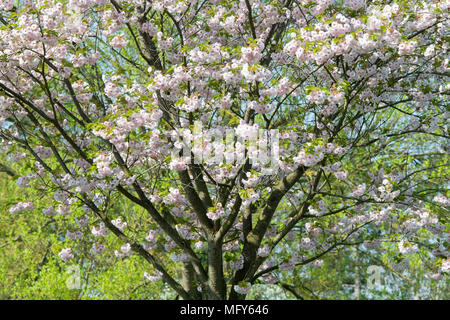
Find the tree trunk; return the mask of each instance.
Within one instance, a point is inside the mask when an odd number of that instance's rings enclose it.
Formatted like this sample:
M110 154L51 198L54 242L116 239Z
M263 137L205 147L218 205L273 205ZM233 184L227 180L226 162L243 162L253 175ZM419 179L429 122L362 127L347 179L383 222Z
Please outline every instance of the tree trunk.
M193 299L201 299L201 295L199 291L197 290L197 286L195 285L196 279L194 269L191 262L183 262L182 269L182 275L181 284L183 288L192 298Z
M355 300L359 300L360 298L360 289L361 285L360 280L360 274L359 257L359 253L357 248L355 248L355 274L354 293L354 298Z
M206 291L206 299L211 300L226 300L226 287L224 279L223 270L223 265L222 246L221 242L210 241L208 244L208 281Z

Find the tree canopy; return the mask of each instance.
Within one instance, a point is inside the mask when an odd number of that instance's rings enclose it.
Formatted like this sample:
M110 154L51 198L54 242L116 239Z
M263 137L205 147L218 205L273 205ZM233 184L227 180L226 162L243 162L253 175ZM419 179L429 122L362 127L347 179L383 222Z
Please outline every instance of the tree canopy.
M58 252L57 259L49 268L59 268L61 262L99 270L128 268L142 272L139 279L130 277L121 282L148 283L165 294L139 296L144 298L239 299L261 296L258 286L277 286L297 298L343 297L338 292L351 272L338 266L355 263L355 267L383 264L412 286L420 287L420 279L447 281L450 264L448 249L449 114L448 1L292 0L165 0L157 1L135 0L0 0L0 114L1 170L26 191L0 203L2 221L26 221L22 235L31 241L30 256L38 260L47 243ZM100 279L108 273L98 273L89 283L88 296L112 297ZM343 279L327 285L332 270ZM431 297L433 283L428 291L414 294Z

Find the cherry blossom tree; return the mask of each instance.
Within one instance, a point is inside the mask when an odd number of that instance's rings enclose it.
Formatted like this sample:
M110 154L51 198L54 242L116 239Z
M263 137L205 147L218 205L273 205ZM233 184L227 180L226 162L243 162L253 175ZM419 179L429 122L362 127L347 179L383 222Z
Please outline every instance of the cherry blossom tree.
M10 214L24 214L35 209L64 225L67 246L59 253L62 261L76 260L80 243L91 245L90 257L112 253L120 260L136 254L149 264L149 271L141 276L149 281L163 281L183 299L244 299L254 283L280 283L276 272L291 273L306 265L321 267L321 258L343 246L377 247L383 242L394 243L400 256L422 252L429 265L431 277L440 278L449 273L448 246L448 117L446 101L449 92L448 27L449 1L281 0L269 1L235 0L109 0L0 0L0 140L11 161L29 171L17 179L17 185L53 196L53 202L38 208L31 198L8 207ZM117 205L127 203L130 212L116 212ZM111 234L121 243L110 243Z

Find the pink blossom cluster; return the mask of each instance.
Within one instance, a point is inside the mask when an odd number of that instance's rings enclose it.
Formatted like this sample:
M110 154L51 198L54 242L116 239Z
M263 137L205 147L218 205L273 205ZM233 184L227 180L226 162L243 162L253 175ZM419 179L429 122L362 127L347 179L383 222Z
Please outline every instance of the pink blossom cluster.
M35 204L34 206L33 202L18 202L18 203L12 206L9 210L9 212L12 214L16 214L25 211L30 211L35 209Z
M74 255L72 253L71 248L65 248L61 250L59 254L60 258L65 262L66 262L74 258Z

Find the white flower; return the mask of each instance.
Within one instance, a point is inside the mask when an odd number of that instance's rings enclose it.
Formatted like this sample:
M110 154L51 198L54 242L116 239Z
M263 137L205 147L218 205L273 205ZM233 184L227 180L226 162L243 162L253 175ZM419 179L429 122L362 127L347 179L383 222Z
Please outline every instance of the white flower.
M132 252L131 251L131 245L128 243L124 244L126 245L121 246L120 250L122 251L120 252L116 250L115 251L115 255L120 258L122 258L130 256Z
M160 271L156 270L155 269L154 275L151 275L146 272L144 272L144 277L150 281L152 282L156 282L162 277L162 273Z
M117 219L111 221L111 223L121 231L123 232L127 225L127 223L126 222L122 222L121 218L117 218Z
M59 254L60 258L65 262L69 261L70 260L74 257L72 253L71 252L71 248L64 248L66 249L62 249Z
M247 283L243 286L238 285L234 285L234 291L240 294L246 295L247 294L248 294L251 289L251 284Z
M239 270L243 268L244 264L244 258L241 254L236 262L230 262L230 268L233 270Z
M35 207L33 203L31 202L20 202L18 203L9 209L9 211L11 214L15 214L24 211L30 211L34 209Z
M270 247L268 245L264 245L264 246L258 249L257 254L258 256L263 257L267 257L270 253Z
M98 243L94 243L91 250L95 255L98 255L102 253L106 250L106 247L100 242L96 242Z
M450 272L450 259L448 259L442 262L440 270L443 272L448 273Z
M207 217L211 219L212 220L217 220L224 216L225 215L225 211L220 203L218 203L216 208L210 208L210 209L207 213Z
M335 177L340 180L345 180L347 178L348 172L346 171L339 171L335 173Z
M366 184L364 183L362 184L357 186L354 190L351 195L352 195L352 196L357 198L362 196L366 190Z
M172 159L172 160L169 165L170 169L180 171L186 170L187 168L186 160L184 159Z
M418 247L417 244L406 243L402 240L403 241L400 241L398 245L399 251L403 254L409 254L414 253L418 251Z
M97 237L102 237L107 235L108 234L108 230L106 228L104 223L102 221L99 225L99 227L95 227L95 225L92 229L92 234Z

